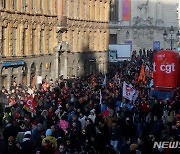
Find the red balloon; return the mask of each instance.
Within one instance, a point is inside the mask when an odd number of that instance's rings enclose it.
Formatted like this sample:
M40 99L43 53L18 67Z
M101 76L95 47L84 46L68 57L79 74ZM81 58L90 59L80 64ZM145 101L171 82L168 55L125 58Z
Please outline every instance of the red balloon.
M170 50L163 50L158 52L154 55L153 70L153 74L154 86L157 88L173 88L173 89L179 86L180 84L180 56L178 52Z

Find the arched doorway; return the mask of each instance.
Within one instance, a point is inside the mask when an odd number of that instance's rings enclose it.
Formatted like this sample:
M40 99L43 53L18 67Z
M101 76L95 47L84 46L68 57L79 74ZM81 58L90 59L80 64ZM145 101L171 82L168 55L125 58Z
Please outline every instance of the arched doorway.
M84 76L88 75L89 69L89 64L87 59L85 57L84 63L84 67L83 65L84 69Z
M98 69L99 73L103 73L101 74L105 73L103 71L103 59L100 55L99 60L98 66L99 65Z
M25 86L27 85L27 75L28 71L27 70L27 66L26 65L22 67L22 85Z
M76 77L79 77L80 75L80 60L78 60L77 62L77 66L76 70L77 68L76 73Z
M43 64L41 62L39 69L38 75L41 76L42 76L42 68Z
M8 88L7 87L7 81L8 69L4 67L3 67L1 71L1 81L2 87Z
M32 63L30 70L30 84L32 87L35 86L36 82L36 75L35 77L36 72L36 68L35 63Z
M52 65L50 61L49 66L49 78L51 81L52 77L51 73L52 69L51 71L52 67L51 69Z
M17 83L17 77L18 69L19 68L15 67L13 69L12 67L12 71L11 75L12 73L11 80L11 87L15 81L16 85Z

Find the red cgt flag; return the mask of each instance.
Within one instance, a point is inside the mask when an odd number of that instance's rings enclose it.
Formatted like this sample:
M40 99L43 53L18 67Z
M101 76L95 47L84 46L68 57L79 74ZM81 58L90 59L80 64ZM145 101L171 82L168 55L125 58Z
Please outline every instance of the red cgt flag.
M34 113L32 114L36 114L36 109L34 108L38 105L37 104L34 99L32 95L30 95L27 100L26 104L24 105L24 109L25 109L29 112Z

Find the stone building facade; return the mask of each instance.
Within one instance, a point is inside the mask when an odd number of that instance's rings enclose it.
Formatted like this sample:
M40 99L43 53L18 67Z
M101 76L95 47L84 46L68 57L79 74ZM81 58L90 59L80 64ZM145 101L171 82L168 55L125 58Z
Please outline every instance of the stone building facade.
M109 26L110 30L110 44L132 44L132 49L137 50L145 48L147 49L162 48L167 49L165 48L170 48L170 41L168 44L165 40L164 42L163 35L165 29L169 33L170 26L174 26L174 33L172 37L176 40L176 34L179 29L179 24L178 20L177 7L178 7L177 2L180 0L112 0L110 7L110 22ZM173 50L177 45L175 41L173 41ZM127 18L126 13L129 12L129 18ZM126 8L129 7L129 9Z
M109 31L108 27L109 17L109 12L110 0L65 0L64 3L64 16L67 16L67 31L63 32L61 38L62 42L68 46L68 52L60 52L60 61L61 65L60 72L64 77L76 77L88 74L95 73L106 73L107 67L107 58L109 39Z
M32 86L37 85L37 78L39 76L48 80L52 79L54 80L61 75L65 78L75 76L75 77L94 72L100 72L105 73L106 69L109 31L108 33L108 24L109 16L108 18L109 0L84 0L86 1L78 0L0 0L0 54L0 85L9 88L13 81L28 86Z
M9 88L12 82L15 81L24 85L33 86L37 84L36 80L37 76L42 76L48 78L48 79L54 76L53 68L55 64L54 63L54 49L57 44L56 38L57 36L56 30L57 26L61 26L61 18L58 18L58 10L55 2L58 2L54 0L48 1L50 0L0 0L0 38L0 49L1 63L0 67L1 75L0 77L1 83L0 85Z

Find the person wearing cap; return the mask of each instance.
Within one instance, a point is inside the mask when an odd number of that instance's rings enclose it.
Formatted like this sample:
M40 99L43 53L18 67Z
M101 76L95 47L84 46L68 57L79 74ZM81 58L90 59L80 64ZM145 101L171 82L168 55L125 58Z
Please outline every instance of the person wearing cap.
M54 153L57 154L67 154L66 148L64 144L62 144L64 143L60 144L58 150Z
M33 152L33 143L31 141L31 131L26 131L24 134L23 142L21 144L21 154L32 154Z
M90 111L90 115L87 117L90 118L93 122L94 124L95 122L96 117L95 110L95 109L93 109Z
M136 129L133 123L130 119L130 117L126 117L125 121L123 121L122 127L122 131L123 135L125 138L126 139L132 138L135 137L136 133Z
M57 143L56 138L52 136L52 130L51 129L47 129L46 132L46 136L42 141L42 145L45 152L49 151L53 151L54 152L58 147Z

